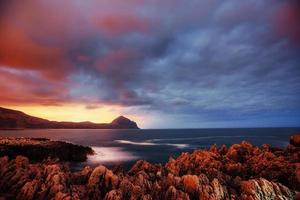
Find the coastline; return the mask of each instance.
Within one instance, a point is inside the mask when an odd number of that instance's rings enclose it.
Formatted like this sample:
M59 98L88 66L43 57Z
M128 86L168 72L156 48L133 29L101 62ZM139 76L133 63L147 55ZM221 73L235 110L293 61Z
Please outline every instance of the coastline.
M14 159L10 159L6 156L0 158L0 197L7 199L11 198L20 199L273 199L277 198L286 199L294 199L300 189L300 150L299 143L291 138L290 145L283 149L264 145L258 147L246 142L235 144L229 147L212 145L210 149L198 149L191 153L183 153L176 158L170 158L166 165L152 164L143 160L137 161L128 172L118 166L109 169L101 165L95 168L88 166L77 172L71 172L67 164L63 164L52 161L46 161L38 163L32 163L27 157L19 156Z

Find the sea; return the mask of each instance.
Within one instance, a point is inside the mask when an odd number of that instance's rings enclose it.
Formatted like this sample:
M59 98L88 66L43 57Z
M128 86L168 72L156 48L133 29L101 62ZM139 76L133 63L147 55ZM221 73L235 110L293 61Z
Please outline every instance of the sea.
M128 170L136 161L141 159L146 160L152 163L166 163L170 157L175 158L183 152L191 152L196 149L203 149L208 148L213 144L230 146L230 145L244 141L248 141L255 145L259 146L263 144L268 144L275 147L285 148L289 143L289 136L296 133L300 133L300 128L220 128L216 129L149 129L129 130L87 129L38 129L16 130L0 130L0 136L5 137L34 137L39 138L43 137L55 140L59 140L92 147L96 155L90 155L86 162L73 163L69 163L71 170L78 170L87 165L94 167L98 165L104 165L108 167L117 166L121 165Z

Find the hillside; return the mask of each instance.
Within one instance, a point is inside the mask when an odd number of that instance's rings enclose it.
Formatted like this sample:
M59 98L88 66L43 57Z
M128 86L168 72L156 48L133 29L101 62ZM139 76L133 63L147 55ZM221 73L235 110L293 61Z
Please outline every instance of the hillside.
M44 129L138 129L137 123L125 117L121 116L115 119L110 123L103 123L81 122L62 122L52 121L32 116L26 114L20 111L4 108L0 107L0 129L26 129L30 128L33 129L37 128Z

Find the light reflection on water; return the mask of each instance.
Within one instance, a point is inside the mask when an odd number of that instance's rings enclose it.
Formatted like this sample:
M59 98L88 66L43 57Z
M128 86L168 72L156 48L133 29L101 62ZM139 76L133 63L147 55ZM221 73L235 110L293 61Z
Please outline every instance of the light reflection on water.
M98 163L104 163L102 164L109 163L116 163L120 162L121 163L125 161L136 160L139 158L138 156L134 155L134 153L127 151L122 148L118 147L92 147L95 153L94 155L89 155L88 157L87 164Z

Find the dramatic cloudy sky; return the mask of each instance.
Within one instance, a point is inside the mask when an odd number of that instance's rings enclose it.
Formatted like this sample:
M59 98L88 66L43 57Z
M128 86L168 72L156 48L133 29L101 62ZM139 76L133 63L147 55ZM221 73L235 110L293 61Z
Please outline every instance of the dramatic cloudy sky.
M300 4L297 0L176 0L27 0L0 0L0 106L19 109L38 116L56 120L108 122L119 114L128 116L137 121L142 128L220 127L300 126Z

